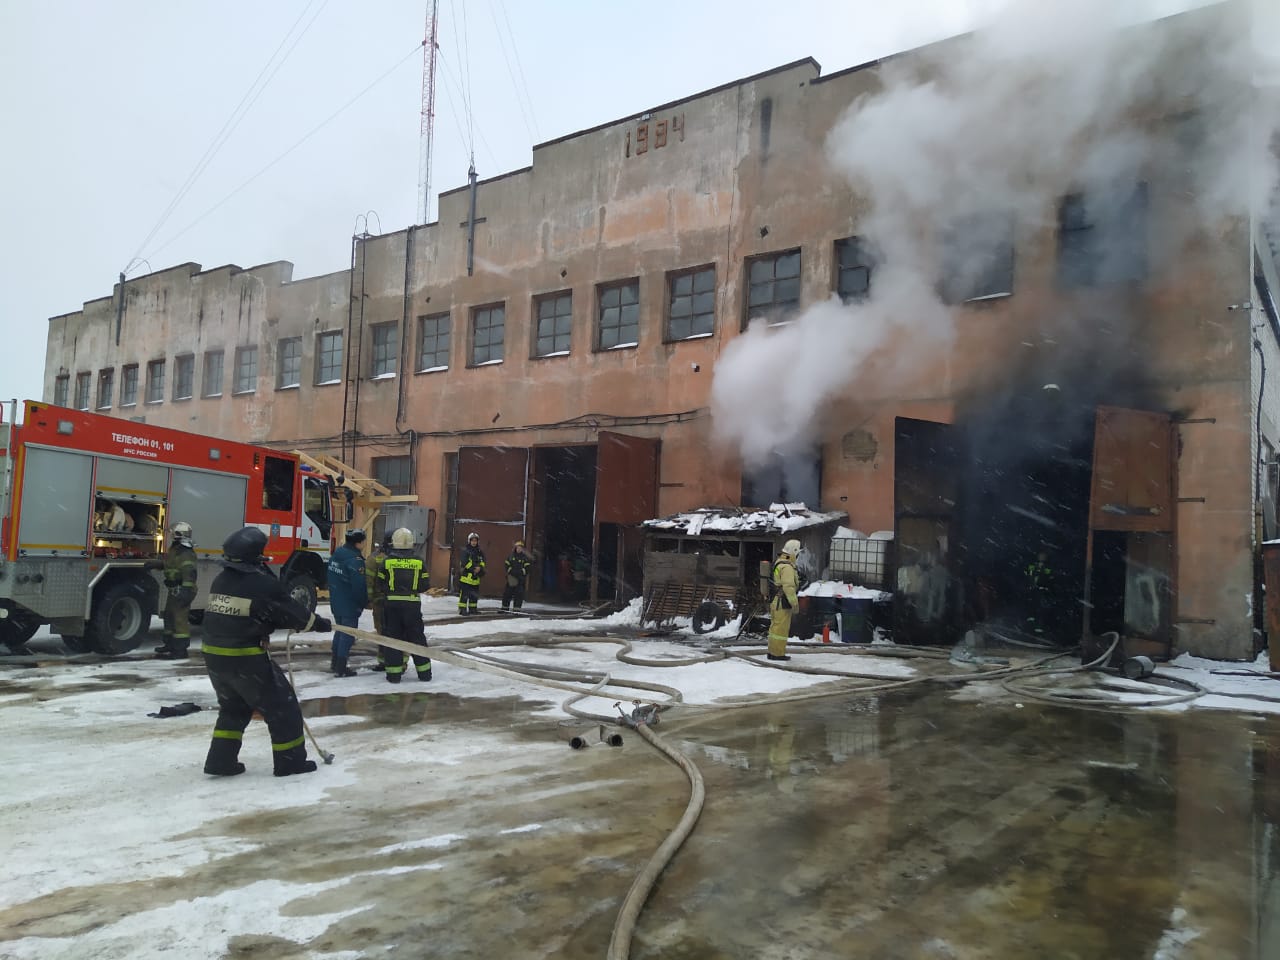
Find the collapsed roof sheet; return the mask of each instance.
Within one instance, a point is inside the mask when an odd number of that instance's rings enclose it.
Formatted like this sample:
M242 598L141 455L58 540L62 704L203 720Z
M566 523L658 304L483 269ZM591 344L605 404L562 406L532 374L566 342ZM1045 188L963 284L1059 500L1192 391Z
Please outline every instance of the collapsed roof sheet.
M847 520L847 514L840 512L827 513L809 510L803 503L774 504L767 509L751 510L729 507L706 507L690 512L644 521L643 526L650 531L665 531L688 536L741 535L778 535L806 528L842 523Z

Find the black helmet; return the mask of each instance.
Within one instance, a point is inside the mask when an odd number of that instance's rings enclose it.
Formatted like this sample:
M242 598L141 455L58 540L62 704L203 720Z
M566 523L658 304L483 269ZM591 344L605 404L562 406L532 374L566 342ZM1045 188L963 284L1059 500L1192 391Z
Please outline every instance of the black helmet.
M387 531L384 535L381 542L383 548L389 550L392 548L393 540L393 531Z
M352 528L346 532L345 539L347 543L363 543L366 539L366 535L364 530L359 528Z
M261 562L263 551L268 542L268 537L262 530L251 526L247 526L230 534L223 544L223 554L226 561L239 564L256 565Z

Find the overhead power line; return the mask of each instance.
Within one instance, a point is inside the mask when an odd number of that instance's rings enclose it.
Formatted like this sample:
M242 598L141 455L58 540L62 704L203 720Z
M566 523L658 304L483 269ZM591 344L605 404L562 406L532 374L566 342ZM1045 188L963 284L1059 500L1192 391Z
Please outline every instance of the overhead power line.
M287 157L309 140L322 129L353 105L405 63L418 54L422 48L422 43L417 43L410 51L358 93L337 109L292 145L264 166L194 220L176 233L172 235L152 251L152 257L167 248L227 202Z
M165 224L253 106L322 12L329 0L325 0L281 56L282 51L315 2L309 0L267 60L167 206L137 248L124 269L126 273L140 262L142 252Z

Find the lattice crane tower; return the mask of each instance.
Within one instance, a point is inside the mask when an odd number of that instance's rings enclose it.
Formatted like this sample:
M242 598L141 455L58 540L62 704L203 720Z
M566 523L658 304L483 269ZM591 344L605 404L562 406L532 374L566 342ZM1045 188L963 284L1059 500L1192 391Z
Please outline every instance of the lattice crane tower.
M419 224L429 223L431 189L431 176L434 124L435 83L438 45L437 40L438 14L438 0L430 0L427 5L423 46L424 50L420 128L419 211Z

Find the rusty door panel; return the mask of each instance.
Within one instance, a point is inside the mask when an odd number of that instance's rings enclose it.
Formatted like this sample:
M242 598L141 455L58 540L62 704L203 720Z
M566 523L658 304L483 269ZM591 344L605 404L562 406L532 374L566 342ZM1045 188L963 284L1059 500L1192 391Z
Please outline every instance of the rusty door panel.
M504 583L503 562L517 539L526 539L527 481L530 457L528 448L508 447L462 447L458 454L458 493L451 562L455 578L457 563L468 534L474 531L480 535L480 544L486 555L488 572L481 583L480 592L483 597L501 596Z
M896 643L944 643L950 641L954 591L950 573L950 540L961 462L952 425L899 417L895 424L895 547L898 558L893 610Z
M526 510L529 449L516 447L464 447L459 450L458 491L456 513L459 525L470 520L483 520L502 523L524 523Z
M1171 652L1174 595L1172 574L1174 561L1172 536L1168 534L1133 533L1128 536L1127 562L1124 606L1124 651L1127 656L1146 655L1159 660L1167 660Z
M599 435L596 494L596 523L613 523L621 525L633 525L657 516L657 500L660 446L660 440L601 431Z
M1093 475L1090 510L1090 527L1099 530L1154 532L1169 532L1173 530L1175 507L1173 488L1173 433L1170 417L1166 414L1110 407L1099 407L1096 418Z

